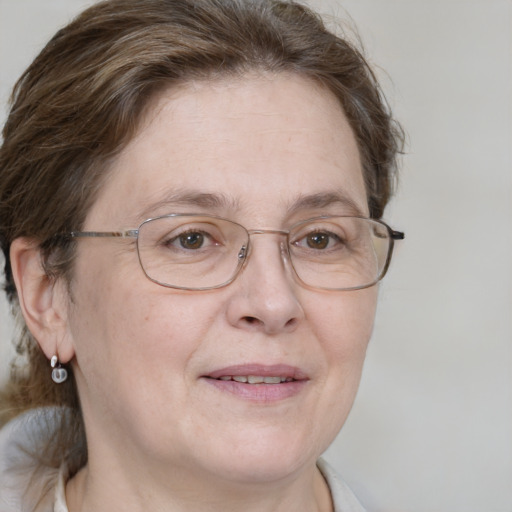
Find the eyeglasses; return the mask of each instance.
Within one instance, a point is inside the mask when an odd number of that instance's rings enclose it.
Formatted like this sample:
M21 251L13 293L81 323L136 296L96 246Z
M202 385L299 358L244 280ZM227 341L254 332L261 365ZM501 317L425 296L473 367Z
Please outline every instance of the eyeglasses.
M251 253L251 236L267 234L281 237L281 245L298 279L306 286L324 290L355 290L370 287L383 278L389 266L395 240L404 239L404 233L393 230L381 220L350 216L323 216L301 221L291 226L289 230L253 229L249 230L237 223L223 218L199 214L170 214L144 220L137 229L107 232L75 231L68 234L73 238L92 237L123 237L136 238L139 261L145 274L151 281L166 287L187 290L208 290L227 286L237 277Z

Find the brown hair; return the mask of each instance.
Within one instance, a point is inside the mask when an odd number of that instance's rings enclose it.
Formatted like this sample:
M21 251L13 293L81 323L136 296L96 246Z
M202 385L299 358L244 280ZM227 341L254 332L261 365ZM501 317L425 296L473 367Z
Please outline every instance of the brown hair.
M363 163L370 213L373 218L380 218L391 193L397 153L401 149L402 133L392 118L374 76L361 53L346 40L328 31L319 17L302 5L293 2L274 0L110 0L91 7L55 35L17 82L12 95L12 108L3 132L4 141L0 151L0 244L5 256L5 289L18 321L17 349L28 357L28 370L14 367L4 403L10 403L12 414L41 405L66 405L76 412L74 426L80 423L79 404L73 378L59 387L51 382L48 362L27 330L20 313L9 260L9 246L17 237L31 237L39 243L48 275L52 278L69 275L73 254L73 244L61 244L54 235L80 228L108 170L108 163L133 137L146 106L159 90L195 79L208 79L217 75L242 74L250 70L296 73L321 83L336 95L344 109L357 140ZM67 442L71 445L84 437L79 429Z

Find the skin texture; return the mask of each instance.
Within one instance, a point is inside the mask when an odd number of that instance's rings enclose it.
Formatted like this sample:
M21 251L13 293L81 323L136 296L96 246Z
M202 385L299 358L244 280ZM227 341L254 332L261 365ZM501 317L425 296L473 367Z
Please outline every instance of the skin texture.
M342 427L356 394L376 307L377 287L347 293L312 290L298 283L280 247L281 236L270 234L253 236L251 256L238 278L225 288L204 292L179 291L158 286L145 277L139 265L133 239L80 239L70 298L63 283L50 284L37 273L37 254L28 240L18 240L13 246L15 275L22 290L22 303L28 323L48 357L57 352L62 360L73 364L83 408L89 448L89 465L68 483L67 494L70 510L115 510L121 502L125 511L152 510L283 510L310 511L331 509L329 493L314 463ZM235 220L248 228L285 229L295 222L322 214L369 214L357 145L340 106L329 92L297 75L255 75L192 84L168 91L155 100L137 137L127 146L113 164L104 188L88 215L84 230L105 231L136 227L146 218L169 213L208 213ZM205 377L225 367L248 365L286 365L297 369L303 382L288 396L233 392ZM317 199L335 193L341 201ZM316 201L299 201L316 194Z

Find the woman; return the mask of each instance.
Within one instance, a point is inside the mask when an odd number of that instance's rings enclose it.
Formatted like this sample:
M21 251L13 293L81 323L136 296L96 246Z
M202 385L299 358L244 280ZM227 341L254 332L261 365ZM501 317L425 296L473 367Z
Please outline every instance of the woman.
M15 368L4 398L14 418L0 433L1 460L0 510L70 511L159 510L355 511L363 508L320 457L343 425L355 396L376 307L377 285L389 265L394 240L404 236L379 221L389 198L400 136L364 58L347 42L326 31L319 18L299 4L269 0L114 0L91 7L54 37L17 83L0 153L1 244L5 255L6 291L20 322L19 348L27 355L28 365Z

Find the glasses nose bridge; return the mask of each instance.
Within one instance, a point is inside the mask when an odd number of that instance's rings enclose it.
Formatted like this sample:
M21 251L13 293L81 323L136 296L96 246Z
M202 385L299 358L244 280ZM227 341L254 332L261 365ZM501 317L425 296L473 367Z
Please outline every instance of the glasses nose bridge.
M280 248L281 256L284 262L290 262L290 252L288 246L288 239L290 232L289 230L269 229L248 229L247 231L250 240L253 235L263 235L268 234L273 235L277 235L281 237Z
M250 235L272 234L282 235L287 237L288 236L290 232L288 230L268 229L250 229L246 232Z

